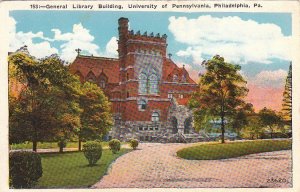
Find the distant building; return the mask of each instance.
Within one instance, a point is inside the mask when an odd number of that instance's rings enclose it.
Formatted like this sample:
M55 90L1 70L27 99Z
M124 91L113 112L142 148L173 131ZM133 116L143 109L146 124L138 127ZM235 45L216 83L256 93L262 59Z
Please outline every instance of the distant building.
M134 137L144 141L162 141L163 138L171 138L175 135L179 135L183 136L189 134L197 135L192 127L192 113L186 106L188 100L192 92L196 90L197 84L190 77L187 71L184 67L178 67L171 59L166 56L167 50L167 35L141 33L128 30L128 24L129 20L126 18L119 18L118 25L119 36L118 47L119 59L80 55L79 50L77 57L70 66L70 71L79 76L82 82L88 81L96 83L100 87L101 87L112 103L112 108L114 116L114 126L109 135L110 137L117 138L124 140Z

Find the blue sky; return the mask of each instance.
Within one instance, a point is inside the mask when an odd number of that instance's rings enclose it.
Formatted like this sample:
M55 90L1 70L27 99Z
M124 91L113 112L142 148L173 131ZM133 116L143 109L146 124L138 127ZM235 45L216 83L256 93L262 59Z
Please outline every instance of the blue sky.
M258 86L270 86L274 88L282 88L287 72L291 56L289 45L292 33L292 21L290 13L193 13L167 12L114 12L60 11L10 11L10 36L11 40L10 51L14 51L25 44L33 55L37 57L43 57L56 52L64 59L71 62L76 55L74 50L79 47L83 50L82 54L112 57L117 57L116 51L118 32L117 20L121 17L127 17L130 22L130 28L135 31L160 33L168 35L168 53L172 53L172 59L180 65L186 65L195 80L199 71L203 71L200 64L204 59L208 59L217 54L224 56L227 61L241 65L243 74L247 80Z

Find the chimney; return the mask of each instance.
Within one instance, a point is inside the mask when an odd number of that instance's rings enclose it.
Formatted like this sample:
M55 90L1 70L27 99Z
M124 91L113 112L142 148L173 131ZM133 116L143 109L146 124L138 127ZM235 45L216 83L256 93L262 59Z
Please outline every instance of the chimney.
M129 31L128 33L128 22L129 22L128 18L120 17L122 18L119 18L118 22L119 26L118 29L119 33L118 50L119 54L119 58L125 55L126 55L127 51L126 50L126 43Z

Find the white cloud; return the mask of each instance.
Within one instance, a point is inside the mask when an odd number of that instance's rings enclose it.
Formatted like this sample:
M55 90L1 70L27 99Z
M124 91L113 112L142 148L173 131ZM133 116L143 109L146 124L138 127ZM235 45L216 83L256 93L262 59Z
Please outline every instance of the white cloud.
M53 41L52 40L44 36L43 32L39 32L35 33L31 32L27 32L25 33L21 31L20 32L16 32L16 26L17 22L11 17L9 17L8 25L9 31L10 44L9 45L9 51L13 52L26 44L30 53L30 54L38 58L40 58L51 55L51 54L58 53L58 50L50 45L49 41ZM35 43L33 41L34 39L38 39L42 41Z
M110 57L117 57L118 55L117 49L118 49L117 37L112 37L106 45L106 47L105 56Z
M57 41L63 41L64 43L60 46L61 50L61 57L62 59L67 61L71 61L75 58L77 54L75 51L75 49L79 48L83 51L88 54L93 54L91 55L98 56L99 54L99 46L94 43L93 44L94 38L94 36L90 34L89 30L83 27L81 23L73 25L73 29L71 33L63 33L58 29L52 29L51 31L55 32L54 33L54 40Z
M207 15L208 16L201 16L196 19L189 19L185 17L179 17L177 18L173 16L169 18L169 30L175 37L176 41L180 42L188 46L186 50L181 50L177 52L177 55L181 57L189 57L193 58L193 62L199 64L203 59L204 55L212 56L218 54L224 57L228 61L241 64L249 62L271 63L270 59L274 58L290 60L292 51L290 49L291 37L283 35L280 27L274 24L268 23L262 24L252 20L243 20L237 16L218 18Z
M278 69L280 70L270 71L262 71L255 76L254 79L254 83L258 85L269 87L283 87L288 73L284 70L282 69Z

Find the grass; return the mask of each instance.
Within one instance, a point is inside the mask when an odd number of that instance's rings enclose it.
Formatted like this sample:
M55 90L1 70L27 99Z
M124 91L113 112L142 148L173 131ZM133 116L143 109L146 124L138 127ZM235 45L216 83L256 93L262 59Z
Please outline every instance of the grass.
M58 146L56 142L38 142L37 148L40 149L53 149L58 148ZM32 142L24 142L26 143L15 144L11 144L10 147L11 150L22 149L32 149ZM78 148L78 142L67 142L67 144L66 148ZM103 148L104 147L108 147L108 142L101 142ZM84 143L85 142L82 142L82 147ZM122 142L122 144L125 144L125 142Z
M104 149L101 158L95 166L88 166L88 161L84 156L82 152L68 152L61 154L57 153L47 154L41 154L42 160L43 172L43 176L40 178L36 188L85 188L89 187L99 181L107 171L108 168L111 163L120 156L132 150L129 149L121 149L118 154L113 154L109 149Z
M192 160L212 160L232 158L250 154L275 151L291 149L292 145L291 140L287 139L288 140L258 140L254 141L236 142L231 142L223 144L219 143L209 143L201 144L194 146L182 149L177 152L177 156L185 159Z
M37 148L40 149L47 149L58 148L58 146L56 142L38 142ZM12 144L10 145L10 149L14 150L17 149L32 149L32 142L26 142L24 143L16 144ZM67 142L67 144L66 148L77 148L78 146L78 142Z

